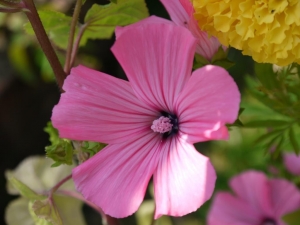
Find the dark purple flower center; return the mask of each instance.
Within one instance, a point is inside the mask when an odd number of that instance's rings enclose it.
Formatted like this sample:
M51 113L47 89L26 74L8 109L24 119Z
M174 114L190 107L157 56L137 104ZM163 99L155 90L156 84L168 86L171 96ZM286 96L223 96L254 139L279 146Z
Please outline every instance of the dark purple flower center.
M269 218L265 218L260 224L261 225L277 225L276 221L273 219Z
M169 131L162 134L163 135L163 139L165 139L178 133L179 128L179 124L177 116L173 114L165 112L161 112L162 116L166 117L170 119L170 123L172 124L172 129Z

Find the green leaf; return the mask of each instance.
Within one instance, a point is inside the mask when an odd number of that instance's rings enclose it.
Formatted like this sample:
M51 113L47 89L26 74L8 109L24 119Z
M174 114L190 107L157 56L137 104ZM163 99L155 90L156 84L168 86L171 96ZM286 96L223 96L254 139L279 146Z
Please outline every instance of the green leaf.
M114 31L116 26L123 26L134 23L149 16L148 10L144 0L118 0L118 4L111 3L107 5L100 5L94 4L91 8L86 14L85 21L86 29L81 40L80 45L84 45L88 39L110 39Z
M213 63L217 61L221 61L225 59L227 59L227 51L226 53L221 45L218 49L218 50L214 55L212 58L212 60L211 60Z
M280 86L278 80L276 79L276 75L273 71L272 64L262 63L255 63L255 74L256 76L265 88L270 89L280 88L278 87Z
M110 0L111 2L117 4L118 0Z
M31 208L37 216L37 217L41 219L45 219L46 221L51 223L54 225L63 225L62 220L58 211L58 210L54 204L50 199L46 199L44 200L40 200L34 201Z
M245 123L244 126L249 128L266 127L277 127L288 126L290 123L290 121L279 120L275 120L269 119L271 120L256 120Z
M282 219L287 225L299 225L300 217L300 209L298 210L283 216Z
M54 44L60 48L65 49L66 49L68 42L70 27L72 18L67 16L64 14L59 12L47 10L39 10L38 13L49 38ZM29 22L24 25L24 27L25 31L29 34L34 35L34 32L32 27L30 23Z
M46 196L40 195L36 193L26 185L20 181L13 177L9 177L8 180L14 187L14 188L18 190L21 195L26 198L31 200L44 199L46 198Z
M258 138L255 142L257 144L265 143L266 142L271 141L269 140L280 136L281 136L284 131L285 130L281 130L281 129L279 130L274 130L263 135Z
M296 154L298 155L300 151L299 143L298 143L296 135L294 130L292 126L289 131L289 137L292 145Z

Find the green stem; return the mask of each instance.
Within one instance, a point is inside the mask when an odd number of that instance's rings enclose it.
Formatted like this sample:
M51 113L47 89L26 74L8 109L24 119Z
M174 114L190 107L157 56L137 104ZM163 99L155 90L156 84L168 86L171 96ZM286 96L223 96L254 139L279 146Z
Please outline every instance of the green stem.
M30 11L25 11L26 14L31 24L36 36L39 43L40 43L41 47L47 58L52 68L57 81L57 83L61 91L63 91L62 89L63 83L66 77L66 73L64 72L62 67L55 52L47 35L40 19L35 6L32 0L23 0L25 7Z
M79 16L82 4L82 0L77 0L75 7L74 12L72 19L70 31L68 42L68 45L66 55L66 59L64 69L64 70L68 75L70 72L70 70L72 66L71 61L73 44L76 28L78 21Z

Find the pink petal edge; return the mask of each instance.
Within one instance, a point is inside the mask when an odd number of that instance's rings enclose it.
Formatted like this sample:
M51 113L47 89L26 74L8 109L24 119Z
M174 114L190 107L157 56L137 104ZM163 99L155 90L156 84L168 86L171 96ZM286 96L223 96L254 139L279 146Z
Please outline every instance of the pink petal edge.
M273 218L273 212L272 208L270 191L269 186L268 179L264 173L258 171L250 170L233 177L230 181L230 186L234 192L240 199L245 201L251 206L253 210L256 210L266 217Z
M284 156L284 164L288 171L294 175L300 175L300 156L298 156L294 153L284 153L283 158Z
M155 133L150 133L143 136L139 136L129 142L109 145L84 163L73 169L73 180L78 191L82 193L85 198L98 206L103 210L105 214L118 218L126 217L132 214L136 211L143 200L148 183L158 163L160 141Z
M156 219L163 215L181 216L197 210L200 206L210 198L214 189L216 177L215 171L208 158L197 152L193 145L186 142L181 137L175 137L170 140L166 140L164 144L165 146L161 149L162 153L158 166L154 174L154 192L156 205L155 218Z
M240 99L240 94L237 86L232 78L225 69L215 66L211 66L206 66L194 71L191 77L178 97L176 104L176 109L180 123L180 132L185 135L188 142L193 143L201 141L205 141L215 139L228 139L228 132L225 123L233 123L236 119L238 115Z
M261 222L261 215L258 211L254 210L250 207L248 203L236 197L229 193L225 192L218 192L214 197L210 210L207 217L207 225L255 225Z
M190 76L192 68L193 59L196 45L196 40L187 30L178 26L164 23L156 24L145 23L137 29L133 29L129 32L124 32L117 40L112 49L114 54L122 66L128 78L137 97L151 107L159 111L172 112L174 100L185 84Z
M150 130L151 122L157 117L157 112L152 110L142 102L137 99L133 92L129 82L105 74L82 66L79 66L72 69L71 73L64 82L63 88L66 92L62 94L59 103L54 107L51 119L54 127L59 130L60 137L76 140L85 140L96 141L106 143L111 143L122 142L135 137L138 134L144 131Z

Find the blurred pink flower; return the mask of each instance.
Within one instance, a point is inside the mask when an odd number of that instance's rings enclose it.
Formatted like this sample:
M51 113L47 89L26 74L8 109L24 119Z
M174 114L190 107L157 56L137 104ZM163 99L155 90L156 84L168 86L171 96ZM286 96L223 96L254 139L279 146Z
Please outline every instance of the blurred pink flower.
M198 23L193 17L194 9L190 0L160 0L165 7L169 14L173 22L178 25L189 29L194 36L197 40L196 54L197 53L205 58L210 62L213 56L218 50L221 45L216 37L210 36L199 28ZM226 47L223 46L223 49L226 50Z
M254 171L246 171L237 176L233 177L230 182L230 186L235 194L233 194L226 192L220 192L215 195L211 208L208 215L208 225L286 225L280 218L284 215L294 211L300 208L300 193L294 184L282 179L268 179L262 172Z
M228 132L225 124L234 122L238 114L240 95L237 86L226 70L216 66L206 66L191 73L196 41L189 31L181 27L168 23L157 23L157 18L151 17L136 24L116 30L117 39L112 50L127 75L129 82L80 66L73 69L65 81L60 101L53 111L52 120L53 124L59 131L61 137L77 140L86 140L109 143L103 150L73 170L73 178L77 188L85 198L102 208L105 213L115 217L125 217L135 212L143 200L149 180L153 177L156 206L155 219L164 214L175 216L181 216L194 211L210 198L214 189L216 174L208 158L197 152L193 145L194 142L228 138Z
M284 162L285 166L289 172L295 175L300 175L300 156L298 156L294 153L284 153Z

